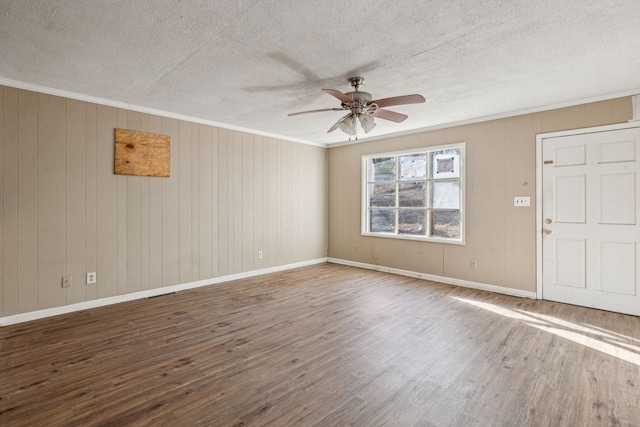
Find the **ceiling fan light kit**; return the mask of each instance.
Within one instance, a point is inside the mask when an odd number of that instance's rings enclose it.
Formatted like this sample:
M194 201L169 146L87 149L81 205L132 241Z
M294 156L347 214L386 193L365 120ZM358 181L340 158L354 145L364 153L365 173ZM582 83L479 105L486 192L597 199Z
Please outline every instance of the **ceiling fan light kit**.
M355 135L357 140L357 123L358 121L365 134L371 131L376 125L374 117L376 117L398 123L402 122L408 118L406 115L389 110L383 109L383 107L418 103L424 103L425 99L422 95L414 94L374 100L370 93L358 90L364 82L364 78L360 77L350 77L349 82L354 89L353 91L345 93L332 89L321 89L326 93L333 96L341 101L341 108L331 108L291 113L287 116L294 116L311 113L330 111L348 111L348 114L339 119L326 133L332 132L338 128L349 136Z
M359 116L358 116L360 123L361 126L365 132L366 133L367 133L373 129L376 125L372 116L373 115L367 114L363 114Z

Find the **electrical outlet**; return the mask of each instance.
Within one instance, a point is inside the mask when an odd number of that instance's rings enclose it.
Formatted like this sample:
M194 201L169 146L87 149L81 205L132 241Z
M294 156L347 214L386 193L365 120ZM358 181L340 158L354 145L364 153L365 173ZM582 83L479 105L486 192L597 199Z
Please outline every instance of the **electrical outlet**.
M258 259L263 259L263 251L258 251Z
M96 284L97 279L96 272L89 272L91 273L87 273L87 284Z
M471 260L470 263L470 269L475 270L477 270L478 266L478 264L476 260Z
M63 276L62 279L62 288L71 287L71 276Z
M514 206L517 207L529 207L530 205L530 197L526 196L517 196L519 197L514 197Z

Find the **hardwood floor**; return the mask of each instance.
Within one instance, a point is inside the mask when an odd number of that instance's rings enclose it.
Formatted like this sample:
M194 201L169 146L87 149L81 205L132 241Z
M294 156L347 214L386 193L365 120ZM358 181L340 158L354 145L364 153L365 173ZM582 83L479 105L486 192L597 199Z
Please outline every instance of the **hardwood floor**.
M544 301L523 299L331 264L315 266L30 322L0 329L0 426L265 426L557 426L640 425L640 318Z

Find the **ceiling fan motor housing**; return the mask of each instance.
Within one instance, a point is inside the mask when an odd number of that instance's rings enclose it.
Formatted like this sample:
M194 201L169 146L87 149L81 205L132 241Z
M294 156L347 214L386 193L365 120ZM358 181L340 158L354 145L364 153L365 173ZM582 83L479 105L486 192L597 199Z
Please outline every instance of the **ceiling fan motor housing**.
M349 92L345 93L346 96L352 99L356 102L363 105L372 100L372 96L371 94L367 92L357 91L352 91L354 92Z
M351 110L355 115L361 114L366 110L367 104L372 100L372 96L369 92L356 91L345 93L346 96L354 100L355 105L343 103L342 106L345 109Z

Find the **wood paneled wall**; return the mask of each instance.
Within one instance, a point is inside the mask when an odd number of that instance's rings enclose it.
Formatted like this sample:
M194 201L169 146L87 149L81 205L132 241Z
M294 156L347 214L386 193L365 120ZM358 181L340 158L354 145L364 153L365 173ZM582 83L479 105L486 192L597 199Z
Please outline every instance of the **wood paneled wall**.
M327 150L322 148L17 89L0 86L0 317L123 294L325 257L327 252ZM171 136L171 178L162 178L114 175L114 128L153 132ZM86 272L97 272L97 285L86 285ZM61 277L72 275L72 287L61 288ZM263 250L264 258L258 260L258 250Z
M632 118L631 98L622 98L433 131L329 149L329 257L499 286L533 292L536 288L536 250L535 219L536 171L535 166L536 134L564 130L626 122ZM360 236L361 155L371 154L452 143L466 142L466 245L455 245ZM531 196L532 206L528 208L513 208L513 196ZM470 270L470 260L477 260L478 270Z

